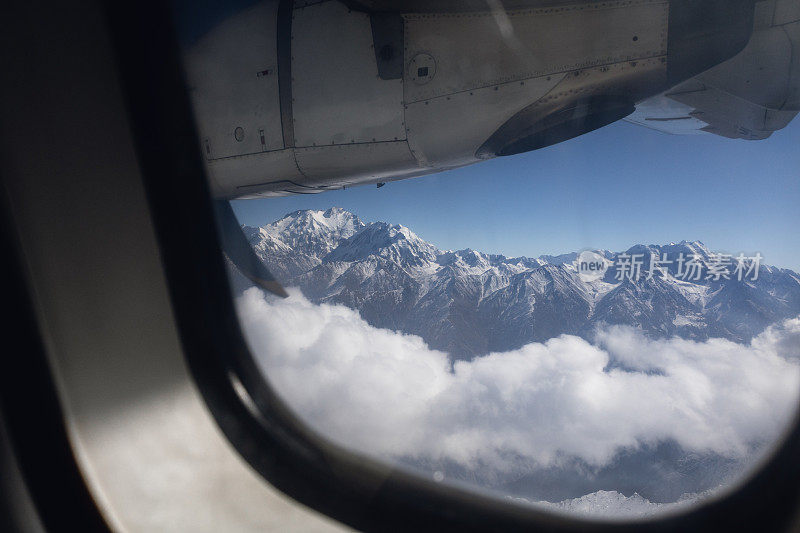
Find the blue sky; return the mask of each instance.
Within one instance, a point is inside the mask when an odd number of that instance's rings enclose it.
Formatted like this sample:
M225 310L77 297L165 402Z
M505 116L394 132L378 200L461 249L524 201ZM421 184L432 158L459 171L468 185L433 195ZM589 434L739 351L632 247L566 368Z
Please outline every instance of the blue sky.
M740 141L711 136L672 136L622 122L539 151L489 161L452 171L391 183L378 190L374 185L310 195L233 202L234 209L242 224L263 225L297 209L325 209L334 205L352 211L366 222L380 220L405 225L426 240L445 250L467 248L510 256L564 253L589 248L622 250L638 243L664 243L683 240L701 240L714 251L736 253L762 253L765 263L800 270L800 151L800 119L763 141Z

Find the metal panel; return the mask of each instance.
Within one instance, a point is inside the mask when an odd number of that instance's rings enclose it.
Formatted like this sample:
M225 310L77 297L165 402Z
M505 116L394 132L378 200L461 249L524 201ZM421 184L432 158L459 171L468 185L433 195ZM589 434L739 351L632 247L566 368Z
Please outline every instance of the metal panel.
M682 135L705 134L703 130L708 124L693 115L694 108L671 99L662 94L644 101L636 106L636 111L625 119L626 121L666 133Z
M764 1L757 2L754 7L754 31L759 31L774 26L777 0L762 0ZM793 2L797 0L789 0Z
M766 138L773 132L767 123L767 109L761 106L735 96L727 92L707 85L705 89L680 92L681 86L672 92L665 94L670 98L693 108L692 116L710 124L703 130L726 137L747 139L754 140ZM775 119L780 120L777 115Z
M787 99L782 109L800 110L800 22L796 22L782 27L791 41L793 50L792 57L792 62L789 83L787 90Z
M380 78L386 80L401 79L403 74L403 40L404 34L402 17L397 14L381 14L370 15L375 56Z
M781 25L798 21L800 21L800 1L796 0L777 0L774 15L773 24L777 25Z
M545 97L526 107L499 128L476 152L476 156L483 159L498 155L504 156L542 148L565 141L611 123L635 111L634 103L664 86L667 74L665 58L651 58L576 71L567 75L561 83Z
M797 0L760 2L756 10L756 30L745 49L735 57L668 91L639 104L635 113L625 120L669 133L688 134L707 132L726 137L756 140L767 138L772 132L784 128L800 110L800 59L796 51L800 45L800 22L771 27L772 17L778 17L777 10L800 4Z
M541 98L564 78L564 73L520 82L505 83L495 88L485 88L457 93L447 97L409 104L406 113L409 143L415 155L422 165L440 168L468 164L476 161L475 154L478 147L495 131L512 116L531 103Z
M207 167L208 177L215 197L230 198L269 189L268 183L286 180L303 183L304 177L297 167L292 149L278 150L209 161Z
M419 173L420 170L405 141L301 148L295 149L298 165L307 179L307 184L316 184L337 187L366 182L403 178L406 174Z
M402 80L383 80L379 78L372 41L372 32L369 15L350 11L341 3L332 1L294 10L292 26L292 85L295 140L296 146L312 146L400 140L405 138L402 109Z
M348 5L355 9L373 13L456 13L485 11L489 6L497 6L498 9L511 10L574 4L576 0L444 0L348 0Z
M276 47L276 19L277 1L267 1L241 12L214 29L186 52L185 61L190 92L200 136L204 140L202 149L208 160L283 148L279 99Z
M695 78L706 85L717 88L728 94L766 108L779 109L786 99L786 91L789 81L792 57L792 44L783 29L778 27L756 32L747 47L739 55Z
M419 53L431 54L436 63L436 75L424 85L405 83L405 101L409 103L489 86L588 67L666 55L667 45L668 3L664 1L628 0L505 12L405 15L405 58L406 66Z

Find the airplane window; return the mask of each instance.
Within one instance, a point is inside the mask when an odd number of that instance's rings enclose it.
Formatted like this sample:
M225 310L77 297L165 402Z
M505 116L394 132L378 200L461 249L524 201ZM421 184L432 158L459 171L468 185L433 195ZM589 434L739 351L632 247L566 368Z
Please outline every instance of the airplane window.
M248 345L266 379L298 417L333 442L442 483L468 487L555 512L606 518L634 518L687 509L742 482L783 438L800 400L800 153L800 54L800 0L550 2L339 0L318 1L239 2L214 10L175 4L186 76L210 187L214 195L236 308Z

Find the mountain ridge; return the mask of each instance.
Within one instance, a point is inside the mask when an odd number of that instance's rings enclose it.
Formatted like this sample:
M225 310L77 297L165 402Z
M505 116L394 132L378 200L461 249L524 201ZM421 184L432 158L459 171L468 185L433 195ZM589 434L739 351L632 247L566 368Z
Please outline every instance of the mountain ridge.
M800 314L800 276L791 270L760 265L757 281L730 279L681 280L675 263L648 280L650 254L695 255L707 268L714 255L700 240L665 244L634 245L622 252L594 251L608 260L615 261L626 255L643 254L640 279L618 279L610 267L600 279L588 282L580 277L574 264L579 252L536 257L509 257L472 250L440 250L403 225L384 222L365 223L351 212L336 207L325 210L298 210L260 228L242 226L257 255L285 286L297 286L313 302L342 304L357 310L372 325L421 336L432 347L464 359L496 351L515 349L530 342L540 342L562 334L574 334L589 339L600 324L634 326L654 337L676 336L696 340L718 337L745 343L775 321Z

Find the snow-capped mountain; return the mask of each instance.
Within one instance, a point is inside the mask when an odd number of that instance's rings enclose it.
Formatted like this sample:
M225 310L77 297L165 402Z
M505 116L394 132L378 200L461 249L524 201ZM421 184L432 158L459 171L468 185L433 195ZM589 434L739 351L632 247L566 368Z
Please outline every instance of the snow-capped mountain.
M323 212L307 210L294 212L273 223L258 228L254 227L244 226L245 235L253 246L258 256L267 262L272 273L279 279L285 281L308 271L321 263L321 259L338 247L344 240L358 233L366 227L360 219L351 213L338 208L332 208Z
M800 314L800 276L790 270L761 266L757 279L680 279L679 264L665 266L666 274L619 281L610 268L601 279L585 282L574 267L577 253L531 258L485 254L474 250L441 251L405 227L384 222L363 223L356 215L336 207L323 211L297 211L261 228L243 227L258 256L285 286L298 286L311 301L342 304L358 310L371 325L421 336L431 346L460 358L513 349L530 342L541 341L566 333L590 338L598 324L622 324L637 327L654 337L675 336L700 340L717 336L744 343L775 321ZM624 253L643 255L642 273L647 271L651 255L693 256L706 267L713 258L711 252L699 241L662 245L637 245L623 252L596 251L608 260L615 261Z

